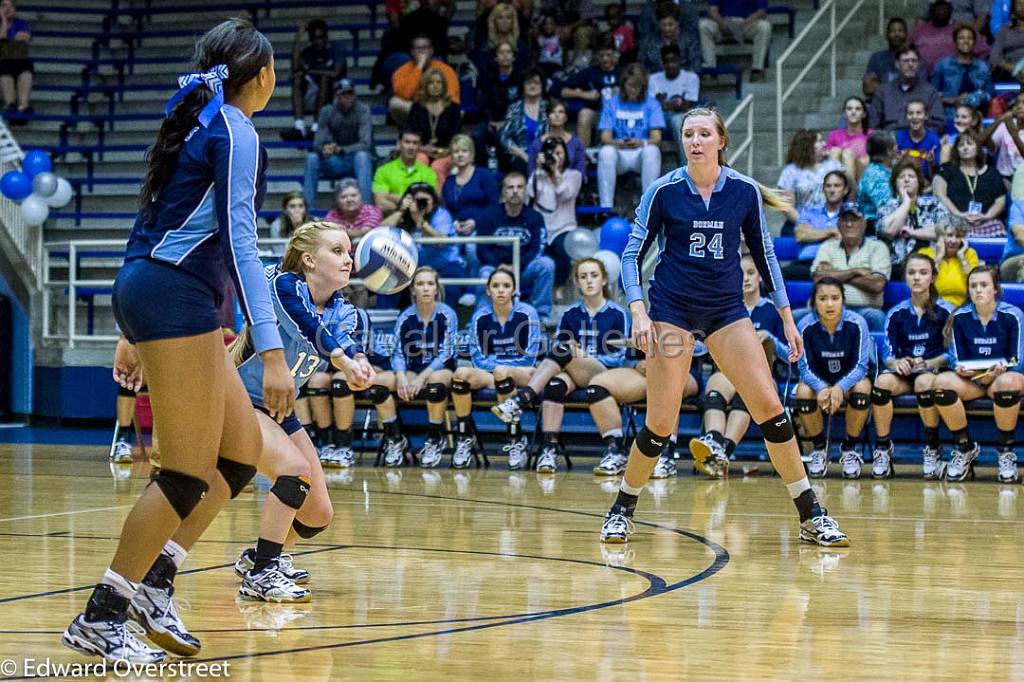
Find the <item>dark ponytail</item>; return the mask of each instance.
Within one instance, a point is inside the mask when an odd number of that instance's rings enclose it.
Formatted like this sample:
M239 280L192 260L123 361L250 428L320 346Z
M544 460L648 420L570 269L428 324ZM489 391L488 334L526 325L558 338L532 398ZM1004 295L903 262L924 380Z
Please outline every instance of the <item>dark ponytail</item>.
M270 41L247 20L232 18L217 25L197 40L189 72L204 72L220 64L227 65L229 75L223 86L225 97L230 98L239 88L257 75L262 67L269 66L273 53ZM197 116L214 95L208 87L198 87L185 96L163 121L155 142L146 155L147 168L140 197L140 211L148 211L177 167L177 156L190 132L198 125Z

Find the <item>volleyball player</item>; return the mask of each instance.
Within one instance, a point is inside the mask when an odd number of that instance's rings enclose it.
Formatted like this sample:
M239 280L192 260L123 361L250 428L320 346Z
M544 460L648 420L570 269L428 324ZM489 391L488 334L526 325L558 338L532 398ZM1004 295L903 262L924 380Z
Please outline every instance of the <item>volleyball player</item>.
M622 342L629 334L629 316L621 306L610 300L608 276L603 263L593 257L575 262L572 268L573 280L582 297L580 301L566 309L561 316L555 338L548 353L526 385L518 389L515 394L492 407L492 412L506 423L519 422L524 407L532 405L539 394L543 392L542 415L543 446L535 466L538 473L555 473L558 457L562 455L560 437L565 398L578 387L587 387L595 376L609 369L623 366L627 350L623 344L612 346L615 341Z
M727 475L730 457L750 426L750 416L742 399L727 376L716 368L708 380L702 401L704 435L690 440L689 449L706 474L715 478ZM741 257L743 304L747 310L759 341L768 353L769 366L774 368L776 359L785 360L791 353L786 343L784 326L775 306L761 295L761 279L754 260L750 255Z
M272 44L246 21L231 19L216 26L197 41L192 72L178 80L183 87L168 104L168 115L147 158L148 166L140 198L140 212L130 236L125 261L114 283L113 311L126 338L137 345L162 437L162 467L128 515L114 559L90 597L84 613L77 615L62 636L63 644L82 653L138 663L160 662L166 654L141 642L126 627L128 609L143 577L163 550L174 553L169 539L204 497L213 514L252 479L261 444L259 426L245 390L224 347L217 309L230 274L252 333L254 349L264 365L263 399L272 416L281 421L292 411L294 386L285 360L267 284L256 248L256 215L265 191L265 154L249 117L268 103L275 85Z
M131 464L133 460L133 426L135 418L135 412L137 393L132 389L119 386L116 402L116 423L109 455L110 461L116 464Z
M859 479L863 462L856 445L865 425L871 400L871 379L868 372L871 361L872 342L866 321L858 314L845 308L844 288L839 280L828 276L820 278L814 283L811 294L812 313L803 318L798 326L803 338L804 354L799 363L800 379L796 393L796 407L803 427L813 444L808 471L813 478L825 478L829 459L828 439L822 414L836 415L846 401L845 421L846 435L839 450L844 478Z
M489 274L485 290L489 299L475 313L470 324L472 367L457 367L451 383L452 402L457 420L457 435L451 465L456 468L467 468L480 445L472 427L472 391L487 388L496 388L499 402L507 399L517 387L527 384L534 373L541 342L540 320L534 308L515 299L516 283L514 274L503 266ZM508 424L508 440L501 451L508 456L508 467L513 470L524 468L528 460L528 438L521 433L520 423L516 421Z
M728 136L723 119L713 110L698 107L686 113L679 132L688 164L663 176L644 192L622 261L622 279L632 315L632 341L648 356L647 421L633 444L618 496L605 518L600 534L604 542L625 542L633 528L632 519L637 501L675 424L694 346L694 334L702 335L717 366L732 380L764 435L773 465L782 477L799 513L801 540L827 546L849 545L847 538L819 504L804 471L793 429L780 401L774 379L742 300L739 254L741 233L782 317L792 362L802 353L802 342L796 329L765 220L762 194L772 207L786 205L778 197L723 163ZM663 236L662 252L650 288L650 315L644 302L639 270L646 250Z
M457 312L444 303L444 290L437 270L429 266L420 266L414 273L411 288L413 303L398 316L394 328L394 349L391 359L391 370L379 373L369 391L369 397L375 405L384 429L383 449L385 466L400 466L404 460L409 441L400 429L394 393L404 402L425 398L427 402L428 422L427 438L417 457L422 468L436 468L442 460L445 442L444 419L452 376L456 365L454 336L458 328Z
M949 345L950 370L939 374L934 383L934 401L942 420L952 433L955 444L945 471L945 480L958 482L974 476L974 462L980 453L980 446L969 435L964 402L986 396L992 399L994 419L998 430L998 477L1001 482L1013 483L1019 480L1014 443L1024 381L1024 336L1021 329L1024 315L1020 309L1002 301L998 267L984 265L973 268L968 276L968 291L970 302L953 313L946 324L945 339ZM969 361L986 363L987 367L977 369L964 366Z
M933 259L920 253L911 253L905 263L905 279L912 296L893 307L886 316L882 360L885 370L876 377L872 390L872 412L876 433L876 445L873 453L872 476L878 478L894 476L892 463L893 447L890 432L893 416L892 397L912 392L916 395L919 416L924 426L925 444L923 448L922 474L926 480L941 477L940 463L942 452L939 440L939 414L935 406L933 389L937 373L949 364L942 331L954 308L938 295L935 284L937 269Z

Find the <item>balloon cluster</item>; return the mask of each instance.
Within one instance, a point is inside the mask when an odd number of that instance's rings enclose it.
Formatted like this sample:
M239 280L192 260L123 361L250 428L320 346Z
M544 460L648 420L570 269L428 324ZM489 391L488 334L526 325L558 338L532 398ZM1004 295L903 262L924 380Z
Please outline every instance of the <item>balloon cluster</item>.
M0 192L4 197L21 203L21 211L26 224L33 226L42 225L48 217L50 208L60 208L66 206L71 200L73 192L71 184L65 179L57 176L52 172L52 163L48 154L42 151L34 150L28 152L22 161L22 170L12 170L5 173L0 179Z
M621 257L629 238L631 227L626 219L619 217L608 218L600 228L599 235L593 230L585 228L576 228L567 234L563 243L563 247L567 255L574 261L589 258L600 260L604 265L610 281L617 281L620 273Z

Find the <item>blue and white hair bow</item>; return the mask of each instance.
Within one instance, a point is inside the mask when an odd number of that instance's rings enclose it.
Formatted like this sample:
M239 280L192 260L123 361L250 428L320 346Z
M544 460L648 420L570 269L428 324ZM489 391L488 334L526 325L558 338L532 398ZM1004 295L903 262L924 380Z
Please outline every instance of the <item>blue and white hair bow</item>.
M198 117L198 122L206 128L224 105L223 83L228 79L228 65L220 64L205 72L186 74L178 77L179 90L168 102L165 108L165 115L169 115L180 101L198 87L205 85L214 95L210 102L202 109Z

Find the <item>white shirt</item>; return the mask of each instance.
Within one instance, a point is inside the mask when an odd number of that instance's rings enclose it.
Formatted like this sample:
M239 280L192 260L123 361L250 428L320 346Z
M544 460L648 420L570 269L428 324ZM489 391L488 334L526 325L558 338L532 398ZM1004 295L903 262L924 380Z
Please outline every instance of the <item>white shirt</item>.
M664 71L653 73L649 79L649 95L653 97L664 94L667 99L677 96L694 103L699 100L700 79L696 73L683 69L674 80L667 79Z

